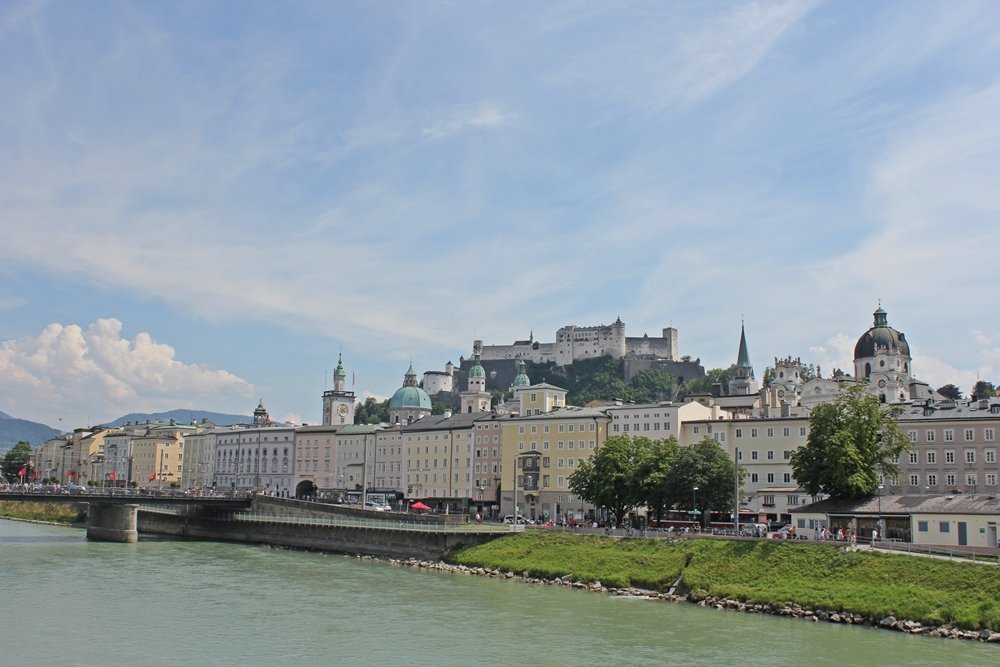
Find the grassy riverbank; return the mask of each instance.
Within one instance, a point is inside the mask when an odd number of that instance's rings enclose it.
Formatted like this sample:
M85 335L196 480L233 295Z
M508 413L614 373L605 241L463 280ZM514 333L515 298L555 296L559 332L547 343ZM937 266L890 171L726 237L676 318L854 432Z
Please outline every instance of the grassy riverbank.
M0 517L4 517L36 521L68 524L72 524L81 519L81 513L76 506L60 504L4 501L0 501Z
M456 564L529 573L532 577L555 578L570 574L583 583L598 581L609 587L635 587L663 591L682 576L681 591L775 606L795 603L809 609L850 612L874 617L895 616L934 625L947 624L963 628L1000 630L1000 567L884 553L841 551L837 546L777 541L741 541L690 539L675 543L657 540L627 539L531 530L457 552L447 560Z

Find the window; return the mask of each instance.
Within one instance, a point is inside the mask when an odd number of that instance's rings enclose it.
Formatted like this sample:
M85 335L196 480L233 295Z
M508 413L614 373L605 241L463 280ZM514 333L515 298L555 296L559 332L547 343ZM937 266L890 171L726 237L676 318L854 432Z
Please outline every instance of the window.
M767 453L767 460L771 461L774 460L774 451L772 450L768 450Z
M990 463L996 463L996 450L988 449L984 451L985 462Z
M799 504L799 500L798 496L792 495L790 495L786 497L787 505L791 506L793 505L797 505Z
M800 428L800 436L804 437L807 436L807 427L803 426L801 427Z
M990 442L994 440L994 428L984 428L984 440Z
M791 473L784 473L783 476L783 482L786 483L791 483Z
M967 473L966 478L966 485L969 486L975 487L978 482L977 475L974 473Z
M775 496L771 495L763 495L762 498L762 505L764 506L773 507L775 504Z
M956 478L955 473L950 473L946 475L946 484L950 487L955 486Z
M936 464L936 452L932 450L926 451L926 458L927 464Z
M752 473L751 476L751 482L755 484L758 483L759 479L758 473Z
M973 441L974 439L974 430L972 429L965 429L964 434L965 432L965 441Z
M944 439L946 442L950 442L954 440L954 431L951 429L946 429L944 432Z
M783 430L783 436L785 437L789 437L790 435L790 430L788 427L784 427Z
M909 431L908 433L908 437L911 443L915 443L917 438L917 432L915 431Z
M774 473L767 473L767 482L770 484L774 482Z
M918 462L918 453L912 450L909 454L909 460L910 464L917 464Z
M937 479L936 474L930 473L932 474L928 474L927 478L927 482L929 486L936 486L937 484Z
M976 460L976 454L975 450L971 449L967 449L965 452L965 457L966 463L970 464L974 464Z
M735 437L738 438L742 438L742 430L741 428L737 428L736 430L735 428Z
M939 532L946 533L950 532L950 523L947 521L940 521L939 524Z
M918 521L918 532L928 532L928 521Z
M952 465L955 461L955 455L954 451L950 450L945 450L945 462Z
M769 428L771 427L767 428L767 437L772 439L774 431L773 428Z
M986 486L996 486L997 482L997 477L996 473L986 473Z
M758 437L758 429L756 428L752 428L751 431L751 437L756 438Z
M783 459L787 461L791 459L792 451L790 450L783 450Z
M754 450L751 453L751 460L755 461L758 460L758 451Z
M935 432L931 430L927 430L925 433L927 443L928 442L934 442L935 440Z
M698 426L694 426L693 429L694 434L699 434L700 432L700 427Z
M916 474L911 474L909 477L909 482L911 486L918 486L919 484L919 476Z

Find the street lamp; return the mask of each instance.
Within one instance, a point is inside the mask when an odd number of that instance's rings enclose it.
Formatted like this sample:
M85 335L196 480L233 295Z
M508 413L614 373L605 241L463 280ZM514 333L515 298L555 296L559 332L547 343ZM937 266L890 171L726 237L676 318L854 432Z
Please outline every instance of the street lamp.
M878 512L877 529L883 533L882 537L884 538L884 531L882 523L881 508L881 497L884 486L879 484L878 489ZM873 544L874 546L874 539Z
M697 485L693 487L693 496L692 513L691 511L693 521L697 520L699 513L697 507L696 495L699 488Z

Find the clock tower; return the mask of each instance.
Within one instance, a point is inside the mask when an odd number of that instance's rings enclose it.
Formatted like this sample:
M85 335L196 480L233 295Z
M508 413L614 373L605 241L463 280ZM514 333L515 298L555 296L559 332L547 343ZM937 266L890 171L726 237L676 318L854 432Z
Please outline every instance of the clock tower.
M334 389L323 392L323 425L347 425L354 424L354 411L355 395L353 391L345 391L346 374L342 364L342 353L338 359L338 364L334 372Z

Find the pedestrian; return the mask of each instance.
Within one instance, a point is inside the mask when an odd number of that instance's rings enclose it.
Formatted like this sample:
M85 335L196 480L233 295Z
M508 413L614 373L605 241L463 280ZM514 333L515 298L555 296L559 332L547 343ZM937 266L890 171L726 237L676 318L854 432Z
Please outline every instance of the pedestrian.
M874 548L877 540L878 540L878 530L877 528L873 528L871 536L871 547Z

